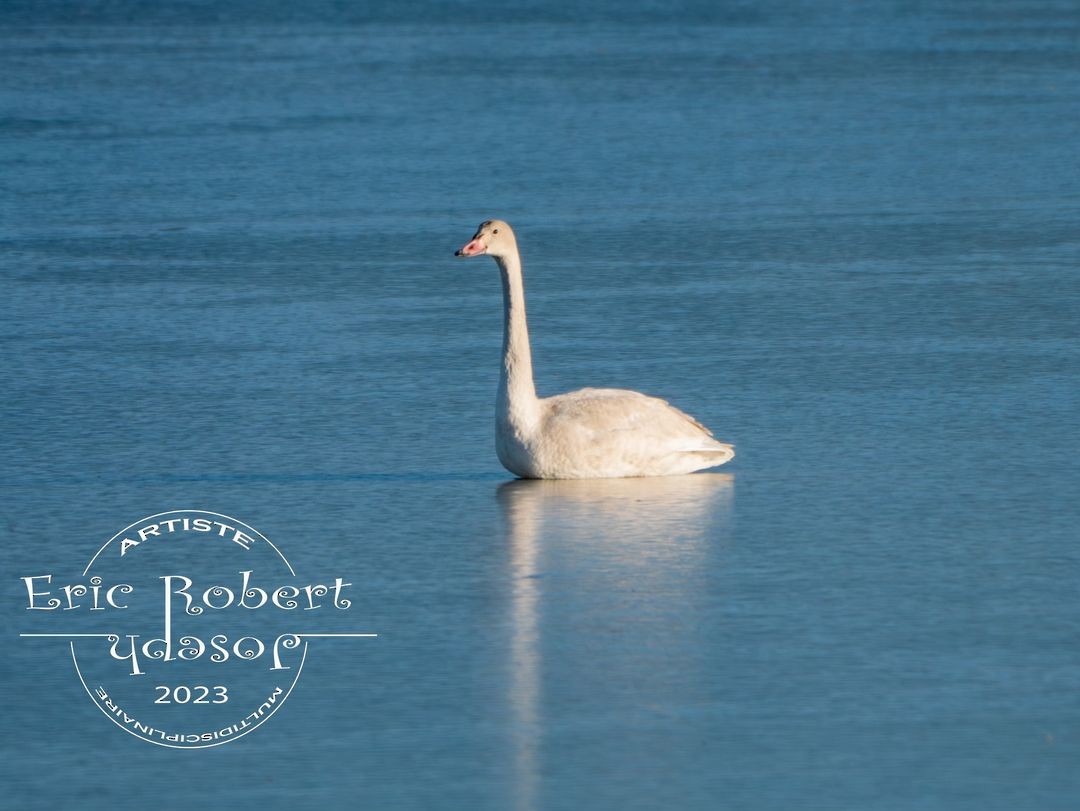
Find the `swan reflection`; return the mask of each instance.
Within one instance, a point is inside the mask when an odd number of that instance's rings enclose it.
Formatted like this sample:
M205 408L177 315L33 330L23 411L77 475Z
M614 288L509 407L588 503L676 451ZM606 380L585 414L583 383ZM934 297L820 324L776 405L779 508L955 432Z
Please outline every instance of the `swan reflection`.
M624 680L649 693L649 681L663 693L663 675L642 671L640 652L625 640L660 633L664 650L680 650L679 644L695 645L698 630L681 627L678 620L686 605L699 601L706 591L712 553L726 542L734 491L732 474L697 474L676 477L580 480L519 480L501 484L496 495L506 522L508 546L508 575L511 580L508 699L512 716L512 739L515 775L515 808L525 811L538 807L538 782L542 767L539 747L546 729L542 693L545 673L557 686L560 697L572 692L589 700L594 686L601 703L611 710L611 685ZM683 679L694 676L686 662L669 661ZM544 660L544 649L559 651Z

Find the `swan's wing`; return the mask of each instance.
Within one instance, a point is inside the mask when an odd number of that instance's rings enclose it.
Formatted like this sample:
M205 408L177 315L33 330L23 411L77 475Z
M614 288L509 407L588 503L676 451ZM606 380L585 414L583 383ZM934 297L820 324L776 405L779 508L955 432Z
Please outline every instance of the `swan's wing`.
M687 421L693 426L708 437L715 436L711 430L694 418L667 402L658 398L649 398L656 400L664 405L672 412Z
M587 388L546 399L545 431L568 441L588 445L606 444L652 448L654 452L690 451L709 451L727 449L731 447L714 439L710 430L692 417L661 399L628 390Z

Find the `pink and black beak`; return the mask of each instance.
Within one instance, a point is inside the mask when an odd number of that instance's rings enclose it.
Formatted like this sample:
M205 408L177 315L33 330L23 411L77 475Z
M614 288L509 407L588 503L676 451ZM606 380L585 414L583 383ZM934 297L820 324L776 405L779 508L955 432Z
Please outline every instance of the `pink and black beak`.
M470 257L484 254L487 249L479 235L478 235L460 249L455 252L455 256L462 257Z

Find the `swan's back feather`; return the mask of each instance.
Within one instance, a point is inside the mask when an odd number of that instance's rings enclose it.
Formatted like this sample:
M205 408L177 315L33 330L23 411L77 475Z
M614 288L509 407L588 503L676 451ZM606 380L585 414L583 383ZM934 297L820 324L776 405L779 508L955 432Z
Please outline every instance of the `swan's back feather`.
M541 424L532 439L530 450L536 466L527 474L547 478L660 475L690 472L724 463L735 455L732 446L716 441L708 429L695 419L661 399L630 390L587 388L541 400Z

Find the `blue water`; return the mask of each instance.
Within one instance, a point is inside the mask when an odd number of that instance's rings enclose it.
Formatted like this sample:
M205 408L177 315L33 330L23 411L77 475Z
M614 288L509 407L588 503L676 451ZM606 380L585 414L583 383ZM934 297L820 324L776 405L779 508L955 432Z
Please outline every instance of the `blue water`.
M336 4L10 2L0 9L0 225L4 311L2 364L5 744L0 766L9 807L652 809L1074 809L1080 801L1080 507L1078 295L1080 291L1080 13L1072 2L656 4L506 8L420 1L376 11ZM224 512L265 532L302 574L351 578L355 604L323 629L380 632L379 640L323 640L314 645L295 692L263 729L223 747L183 753L135 741L100 716L75 676L64 643L16 636L49 625L26 611L22 575L77 576L98 546L139 517L181 507ZM539 392L621 385L664 396L737 445L738 457L718 473L666 480L516 483L497 465L492 438L502 305L494 265L451 256L489 216L513 222L522 246Z

